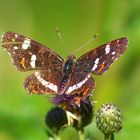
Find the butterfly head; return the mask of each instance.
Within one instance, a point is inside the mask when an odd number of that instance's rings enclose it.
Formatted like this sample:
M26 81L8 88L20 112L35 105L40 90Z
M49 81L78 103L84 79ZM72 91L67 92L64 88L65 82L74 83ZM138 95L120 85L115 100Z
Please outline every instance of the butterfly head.
M71 61L75 62L76 58L75 56L71 54L72 55L67 56L67 60L73 60Z
M73 55L69 55L71 56L68 56L64 66L64 73L68 74L71 73L76 59L77 58Z

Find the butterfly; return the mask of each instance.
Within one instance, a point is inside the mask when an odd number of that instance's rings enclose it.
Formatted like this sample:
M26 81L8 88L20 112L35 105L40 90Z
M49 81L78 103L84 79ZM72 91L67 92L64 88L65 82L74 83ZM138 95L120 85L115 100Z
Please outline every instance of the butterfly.
M68 56L66 60L65 60L59 55L55 52L49 48L29 38L19 34L12 32L4 32L1 39L2 46L10 55L12 59L14 64L18 70L23 72L28 71L34 71L34 73L29 76L25 79L24 86L30 93L35 94L51 94L62 97L69 98L74 98L75 102L80 103L81 98L85 98L89 96L92 92L95 87L95 82L91 75L92 73L97 75L101 75L106 72L109 68L125 51L128 45L128 39L124 37L125 38L120 38L106 43L86 53L78 58L78 59L73 55Z

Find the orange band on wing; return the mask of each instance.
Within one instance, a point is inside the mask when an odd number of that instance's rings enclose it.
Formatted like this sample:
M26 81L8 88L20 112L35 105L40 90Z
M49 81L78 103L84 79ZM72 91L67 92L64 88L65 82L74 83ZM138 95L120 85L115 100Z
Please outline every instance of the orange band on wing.
M98 69L98 73L103 69L105 65L103 64L101 64L101 66L99 70Z
M26 69L25 64L25 59L22 59L20 63L22 67L22 68Z
M83 95L87 95L86 94L89 90L89 88L86 88L84 92L83 91Z

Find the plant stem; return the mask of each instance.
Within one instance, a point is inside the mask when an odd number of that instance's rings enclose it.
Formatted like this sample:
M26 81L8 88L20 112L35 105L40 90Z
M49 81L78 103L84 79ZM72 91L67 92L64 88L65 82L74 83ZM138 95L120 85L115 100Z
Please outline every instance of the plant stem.
M110 140L114 140L115 138L114 133L112 133L110 139Z
M84 130L83 129L79 129L78 132L79 136L79 140L84 140Z
M59 134L55 135L54 140L61 140L59 135L57 135Z
M109 134L104 134L104 140L109 140L110 136Z
M104 140L114 140L115 139L114 134L114 133L110 134L104 134Z

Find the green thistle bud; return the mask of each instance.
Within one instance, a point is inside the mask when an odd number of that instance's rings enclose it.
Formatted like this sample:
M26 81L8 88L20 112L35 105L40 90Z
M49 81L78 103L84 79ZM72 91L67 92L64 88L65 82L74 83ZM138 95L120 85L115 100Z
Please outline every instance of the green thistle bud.
M56 108L51 109L47 114L45 118L45 122L48 127L53 131L51 132L58 133L60 129L68 123L66 112L62 109L58 107L54 107Z
M121 121L122 123L121 117L121 113L119 109L117 108L118 107L112 104L103 104L97 112L96 115L96 122L97 126L105 135L109 135L115 133L113 132L117 132L122 128Z

